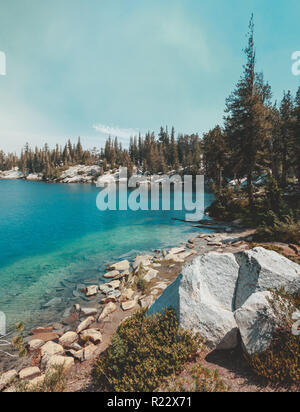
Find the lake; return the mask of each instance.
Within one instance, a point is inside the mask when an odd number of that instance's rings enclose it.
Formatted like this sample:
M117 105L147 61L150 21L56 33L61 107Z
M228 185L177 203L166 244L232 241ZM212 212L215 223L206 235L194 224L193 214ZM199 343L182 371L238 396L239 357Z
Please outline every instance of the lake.
M27 327L44 323L62 315L64 310L76 301L74 290L81 284L101 282L107 264L157 249L172 247L187 240L192 234L200 231L190 225L174 221L171 218L184 218L186 212L170 211L112 211L100 212L96 206L96 199L100 189L94 186L76 184L72 185L52 184L14 180L0 180L0 312L5 312L9 326L16 321L24 321ZM62 303L55 308L43 310L45 303L57 296L62 297ZM205 193L205 205L209 205L213 199L213 194Z

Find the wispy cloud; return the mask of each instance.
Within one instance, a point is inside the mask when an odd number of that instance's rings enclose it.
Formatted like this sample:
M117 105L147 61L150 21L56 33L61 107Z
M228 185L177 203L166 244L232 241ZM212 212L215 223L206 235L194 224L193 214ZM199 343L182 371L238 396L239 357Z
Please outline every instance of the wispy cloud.
M96 130L96 131L102 134L113 137L116 137L128 139L138 134L140 132L136 129L130 128L122 128L118 126L110 126L102 124L97 124L92 127Z

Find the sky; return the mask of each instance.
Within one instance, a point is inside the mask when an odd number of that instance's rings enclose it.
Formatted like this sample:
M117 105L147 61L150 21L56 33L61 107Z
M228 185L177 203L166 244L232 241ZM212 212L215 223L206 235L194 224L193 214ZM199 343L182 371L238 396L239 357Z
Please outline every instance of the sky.
M242 72L248 22L253 11L255 20L255 34L258 63L257 69L263 72L273 89L274 99L280 99L284 90L296 91L300 84L300 77L292 74L292 53L300 49L300 1L293 0L129 0L0 0L0 50L6 54L6 76L0 75L0 149L19 152L25 142L41 146L47 141L50 145L63 144L69 138L74 141L80 136L85 148L101 147L108 136L118 136L124 145L128 144L130 136L140 132L158 131L161 125L175 126L177 133L203 133L222 122L226 97L231 93Z

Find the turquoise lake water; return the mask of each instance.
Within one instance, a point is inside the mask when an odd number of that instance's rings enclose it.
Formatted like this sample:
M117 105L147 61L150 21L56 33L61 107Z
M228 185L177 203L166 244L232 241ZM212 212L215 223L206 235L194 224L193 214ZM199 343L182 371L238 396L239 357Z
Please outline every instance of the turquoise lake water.
M115 211L100 212L96 206L96 198L100 190L93 185L77 185L49 184L34 182L0 180L0 311L6 313L8 324L21 320L32 326L62 315L63 311L76 299L72 293L80 283L85 284L103 281L102 276L105 272L105 265L110 263L156 249L171 247L185 241L194 233L200 231L187 224L172 221L173 217L181 218L185 217L185 212L171 211L136 212L130 211L123 212ZM43 305L57 295L62 298L62 303L52 310L42 310ZM214 197L208 193L205 197L205 204L209 205Z

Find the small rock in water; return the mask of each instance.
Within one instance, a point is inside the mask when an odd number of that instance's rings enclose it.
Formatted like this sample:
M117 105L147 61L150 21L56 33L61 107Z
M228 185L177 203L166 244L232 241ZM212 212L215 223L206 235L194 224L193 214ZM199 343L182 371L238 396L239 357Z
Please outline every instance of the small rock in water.
M91 285L93 286L88 286L86 289L86 297L91 297L97 295L99 289L97 285Z
M46 308L55 307L61 304L62 303L62 299L57 297L58 298L54 298L49 301L49 302L44 305L43 304L43 308Z
M104 277L104 278L108 279L112 279L117 277L121 274L120 273L118 270L114 270L112 271L111 271L105 274Z
M111 270L111 271L115 270L120 272L125 271L130 269L130 264L128 260L123 260L125 261L119 262L109 266L109 270Z

